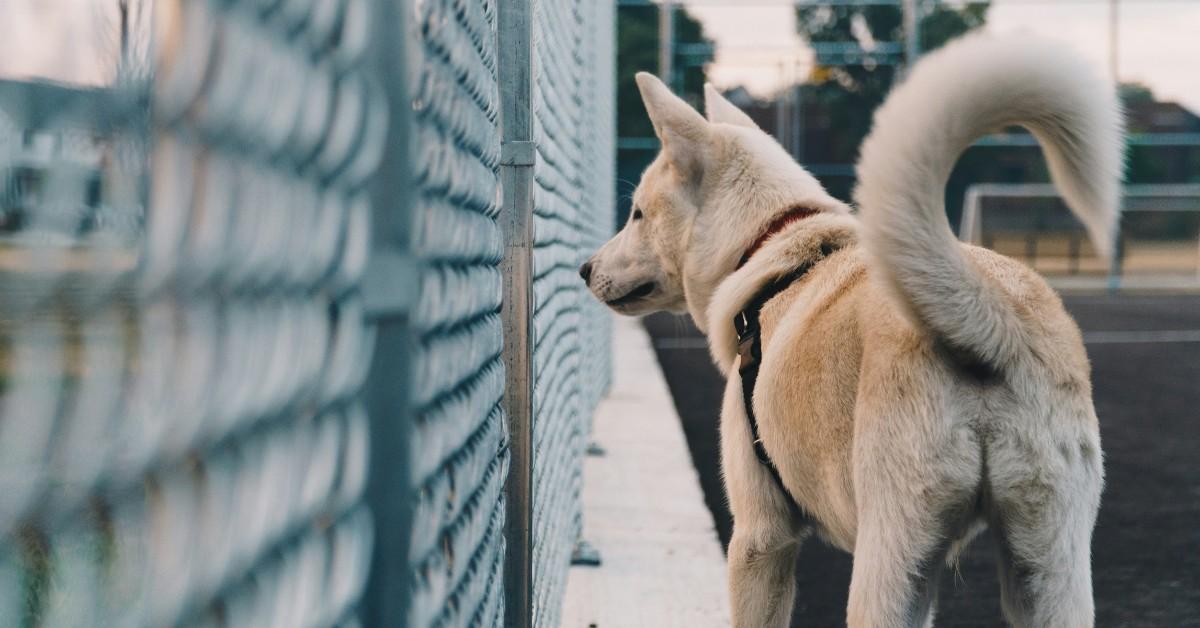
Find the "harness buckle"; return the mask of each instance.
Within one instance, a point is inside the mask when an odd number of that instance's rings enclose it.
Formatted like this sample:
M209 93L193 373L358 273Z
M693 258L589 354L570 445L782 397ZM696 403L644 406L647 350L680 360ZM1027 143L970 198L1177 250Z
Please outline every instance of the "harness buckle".
M733 322L739 343L745 339L748 330L750 326L750 320L749 316L745 310L741 310L734 318Z
M749 315L748 310L742 310L734 319L734 324L738 339L739 370L743 371L758 364L760 350L758 345L759 339L759 329L756 316Z
M744 371L752 367L756 366L758 361L756 353L754 350L756 342L755 338L751 337L740 341L738 345L739 365L739 371Z

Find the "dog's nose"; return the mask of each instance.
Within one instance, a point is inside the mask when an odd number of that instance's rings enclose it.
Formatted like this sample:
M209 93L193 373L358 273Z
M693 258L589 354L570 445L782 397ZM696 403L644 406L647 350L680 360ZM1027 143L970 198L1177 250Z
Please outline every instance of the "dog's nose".
M579 272L580 277L584 280L586 285L590 286L590 281L593 269L593 265L591 261L588 261L581 265Z

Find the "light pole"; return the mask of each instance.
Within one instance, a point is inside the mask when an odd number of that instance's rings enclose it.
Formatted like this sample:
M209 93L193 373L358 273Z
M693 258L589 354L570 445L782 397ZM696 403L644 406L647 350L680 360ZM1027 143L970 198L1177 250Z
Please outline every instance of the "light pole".
M903 0L903 23L905 42L905 75L909 72L915 64L920 54L920 0Z
M792 59L792 75L789 89L792 99L792 110L793 122L791 130L792 140L792 153L797 161L803 161L804 155L804 142L803 135L804 123L803 114L804 116L802 93L800 85L803 82L801 78L801 59L797 56Z
M660 77L664 83L674 88L673 77L674 45L674 23L675 9L673 0L663 0L659 5L659 51L658 68Z
M1114 84L1119 84L1119 64L1118 49L1119 31L1118 21L1119 15L1119 0L1110 0L1109 23L1109 36L1110 70Z

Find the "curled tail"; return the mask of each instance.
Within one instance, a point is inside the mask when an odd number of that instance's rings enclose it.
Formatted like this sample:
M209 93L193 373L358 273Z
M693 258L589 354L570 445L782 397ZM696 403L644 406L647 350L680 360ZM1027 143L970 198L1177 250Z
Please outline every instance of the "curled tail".
M1122 116L1113 86L1068 49L1028 37L997 37L981 34L966 36L925 57L876 112L873 130L863 144L858 170L859 186L856 192L867 245L875 264L873 272L880 274L916 318L953 347L988 365L1001 366L1023 349L1023 335L1015 314L996 293L997 289L972 269L951 230L944 212L944 187L958 155L980 136L1013 124L1027 127L1038 140L1046 156L1052 178L1073 212L1084 224L1097 250L1105 257L1111 255L1119 212L1120 181L1122 172Z

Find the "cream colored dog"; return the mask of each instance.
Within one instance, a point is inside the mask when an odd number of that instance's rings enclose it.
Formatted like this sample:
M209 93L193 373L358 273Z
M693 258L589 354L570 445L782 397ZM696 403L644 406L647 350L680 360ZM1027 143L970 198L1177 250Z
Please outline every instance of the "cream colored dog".
M580 270L595 296L623 315L686 309L707 336L717 365L729 378L722 413L722 465L735 525L728 558L734 623L738 627L785 626L794 598L793 565L802 541L814 534L855 555L847 622L854 627L926 626L932 624L939 571L977 532L989 527L998 542L1004 614L1016 626L1074 627L1094 624L1089 545L1104 480L1099 432L1091 398L1090 369L1078 329L1053 291L1029 268L986 250L958 243L948 227L943 205L944 184L959 153L981 134L1015 123L1030 128L1044 148L1054 180L1103 255L1112 248L1122 163L1120 112L1111 86L1069 52L1044 43L971 35L927 56L878 110L858 168L857 219L738 109L708 87L706 120L649 74L636 79L663 150L642 176L628 224ZM765 450L780 472L786 495L755 456L742 397L733 318L769 283L804 266L811 269L761 309L763 358L752 400ZM782 223L778 218L797 206L819 211L812 217ZM769 237L742 267L738 262L765 233ZM803 514L793 517L789 499Z

